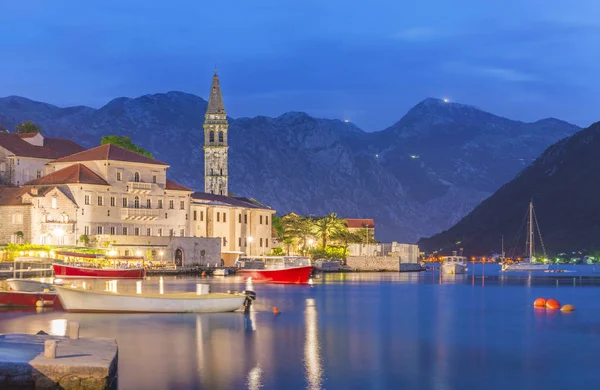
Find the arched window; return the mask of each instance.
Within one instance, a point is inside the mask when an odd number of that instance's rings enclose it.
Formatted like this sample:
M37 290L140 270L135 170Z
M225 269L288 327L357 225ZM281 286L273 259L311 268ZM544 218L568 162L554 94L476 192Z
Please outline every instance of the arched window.
M224 134L221 130L218 135L219 141L219 143L223 143L224 141Z
M139 182L140 180L140 176L139 172L135 172L134 177L134 182Z
M223 170L221 167L220 172L221 177L223 174Z
M140 198L137 196L135 196L134 201L134 206L135 208L139 208L140 206Z
M210 131L209 134L209 142L212 143L214 142L214 131Z
M213 176L214 175L214 171L212 167L210 170L210 175Z

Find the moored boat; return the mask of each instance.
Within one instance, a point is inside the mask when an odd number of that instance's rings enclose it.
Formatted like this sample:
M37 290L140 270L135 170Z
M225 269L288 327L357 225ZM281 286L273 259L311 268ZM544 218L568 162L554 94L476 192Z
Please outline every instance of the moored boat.
M54 279L50 278L51 279L42 278L41 280L35 279L30 279L13 278L5 280L12 291L16 291L27 292L44 292L52 289L52 284L54 283Z
M5 306L18 307L53 307L58 309L62 308L60 300L56 292L38 292L16 291L0 291L0 306L5 307Z
M467 263L467 258L463 256L458 256L454 255L452 256L445 256L441 265L441 272L445 274L464 274L468 272Z
M232 312L242 307L247 296L240 293L217 293L199 294L195 293L151 294L144 293L140 294L117 293L105 291L95 291L66 287L56 287L65 310L75 312L125 312L164 313L183 313L187 312L202 313Z
M237 274L247 277L251 277L253 281L258 282L290 284L304 284L308 283L313 270L310 259L306 257L294 256L259 256L261 257L243 258L236 263L239 268Z
M143 279L146 274L145 268L98 268L74 266L63 264L53 263L52 266L56 277L65 278L97 278L120 279Z

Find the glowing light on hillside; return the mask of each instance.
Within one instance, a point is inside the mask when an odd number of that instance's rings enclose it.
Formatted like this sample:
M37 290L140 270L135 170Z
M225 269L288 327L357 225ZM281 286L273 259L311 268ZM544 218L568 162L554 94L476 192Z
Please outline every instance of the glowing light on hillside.
M449 99L448 98L444 98L443 100L445 103L449 103Z
M350 121L347 119L344 120L345 123L349 123Z

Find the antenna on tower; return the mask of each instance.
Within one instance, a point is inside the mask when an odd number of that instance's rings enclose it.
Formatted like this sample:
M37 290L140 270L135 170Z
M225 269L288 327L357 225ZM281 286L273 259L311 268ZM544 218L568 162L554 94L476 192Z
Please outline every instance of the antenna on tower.
M215 60L214 73L214 75L217 75L217 64Z

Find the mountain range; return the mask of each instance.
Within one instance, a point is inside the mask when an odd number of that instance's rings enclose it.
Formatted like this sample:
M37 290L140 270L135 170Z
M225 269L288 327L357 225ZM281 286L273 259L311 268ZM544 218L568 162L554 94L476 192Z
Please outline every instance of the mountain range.
M280 215L289 212L318 215L335 212L342 217L376 218L376 239L383 241L415 242L421 237L430 236L451 226L530 163L549 145L578 131L577 126L552 118L529 123L506 119L466 105L428 98L409 110L397 123L381 131L367 133L354 125L340 120L315 118L300 112L289 112L277 117L229 118L230 190L237 196L253 197L277 210ZM98 109L82 106L62 108L16 96L0 98L0 125L10 129L24 120L31 120L41 126L44 134L72 139L86 147L98 146L102 135L128 135L136 143L153 153L156 158L171 164L169 174L172 179L194 189L203 190L203 124L207 101L197 96L180 92L169 92L130 98L117 98Z
M600 121L568 138L560 141L551 146L525 170L478 206L455 226L430 238L420 240L419 245L429 251L441 250L447 253L460 247L465 248L466 254L482 254L501 253L501 237L504 236L505 250L509 256L522 256L525 251L527 228L525 224L527 217L529 201L533 202L539 233L534 233L534 240L537 244L538 254L546 250L549 254L587 250L596 251L600 250L600 202L596 191L600 191L600 153Z

